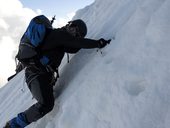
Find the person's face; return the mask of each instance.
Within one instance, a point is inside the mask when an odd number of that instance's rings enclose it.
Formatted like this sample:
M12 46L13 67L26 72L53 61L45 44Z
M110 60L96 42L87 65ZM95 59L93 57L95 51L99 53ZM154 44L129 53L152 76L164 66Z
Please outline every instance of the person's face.
M68 25L69 29L69 32L74 36L78 38L82 38L80 31L78 27L79 26L77 26L73 24L69 23Z

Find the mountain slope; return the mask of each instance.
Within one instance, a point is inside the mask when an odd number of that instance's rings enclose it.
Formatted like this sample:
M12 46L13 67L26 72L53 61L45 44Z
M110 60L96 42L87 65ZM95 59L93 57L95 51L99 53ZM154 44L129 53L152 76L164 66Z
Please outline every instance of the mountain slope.
M166 0L96 0L93 4L78 11L76 16L74 18L81 18L85 20L89 29L87 37L97 39L103 36L105 39L116 38L106 48L102 49L102 54L93 49L91 50L82 50L72 58L70 63L63 67L61 71L61 76L56 85L54 93L56 97L55 109L42 119L35 123L31 124L28 128L112 128L169 128L170 110L170 83L170 62L169 58L170 52L170 36L170 14L169 16L170 1ZM2 127L6 120L10 119L19 112L25 109L35 102L32 98L26 86L23 86L24 77L22 71L16 78L11 81L4 87L0 91L0 99L2 99L0 105L0 127ZM57 97L57 87L64 87L65 88L60 97Z

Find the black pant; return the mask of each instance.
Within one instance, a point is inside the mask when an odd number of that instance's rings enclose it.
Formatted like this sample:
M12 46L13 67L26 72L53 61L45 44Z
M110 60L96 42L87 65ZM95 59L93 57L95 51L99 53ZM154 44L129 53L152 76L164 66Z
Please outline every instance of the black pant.
M28 122L31 123L35 121L36 121L41 118L53 109L54 105L53 87L53 85L51 85L52 77L53 79L53 74L49 72L46 71L45 68L38 68L34 66L29 66L31 67L27 67L25 71L26 82L33 96L37 101L37 103L33 105L27 110L24 113L26 117Z

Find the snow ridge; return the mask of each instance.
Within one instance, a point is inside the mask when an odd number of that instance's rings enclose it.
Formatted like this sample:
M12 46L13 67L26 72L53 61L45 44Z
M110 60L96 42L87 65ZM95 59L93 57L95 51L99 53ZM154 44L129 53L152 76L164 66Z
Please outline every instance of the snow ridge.
M75 18L81 18L86 21L89 30L87 37L97 39L102 38L109 39L115 37L115 40L112 39L111 43L102 50L102 54L93 49L89 50L82 50L72 58L70 63L64 66L65 62L63 62L60 78L54 88L54 93L56 100L54 110L37 122L28 126L28 128L126 128L169 128L170 124L169 120L170 118L170 83L170 62L169 57L170 53L169 48L170 50L170 14L169 16L170 0L97 0L94 3L77 12ZM0 90L0 128L4 125L5 121L11 118L21 111L24 110L36 101L32 99L31 95L24 82L24 72L22 72ZM62 93L59 97L58 94L62 89Z

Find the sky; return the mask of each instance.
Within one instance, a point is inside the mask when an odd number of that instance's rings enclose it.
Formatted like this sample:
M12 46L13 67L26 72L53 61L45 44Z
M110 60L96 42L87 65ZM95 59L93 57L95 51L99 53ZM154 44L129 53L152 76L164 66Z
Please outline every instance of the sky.
M83 9L76 14L76 17L86 19L88 27L88 36L97 39L102 37L106 39L114 36L109 45L101 49L102 54L95 49L82 49L71 59L69 64L67 64L67 59L63 60L61 65L66 65L59 68L60 73L60 77L57 81L54 87L55 104L54 109L43 118L28 126L27 128L170 128L170 44L170 17L169 13L170 7L170 0L96 0L96 2L88 8ZM24 72L22 71L4 87L0 89L0 128L2 128L7 121L26 109L37 101L33 98L24 80ZM65 88L61 94L60 97L57 97L58 92L58 88Z
M91 4L94 0L49 0L51 1L47 0L33 0L35 1L27 0L20 0L23 5L34 10L40 9L41 11L42 9L42 13L43 13L50 16L51 15L57 15L57 17L62 17L71 12L75 12L77 10L81 8L83 8L87 5Z
M70 20L71 20L77 10L83 8L88 5L94 2L94 0L72 0L74 1L67 0L63 1L55 0L48 1L36 0L30 1L32 0L0 0L0 56L1 60L0 65L0 87L2 86L7 82L6 79L15 72L15 63L14 58L17 52L20 39L26 28L28 24L31 19L32 18L37 15L42 14L46 15L50 20L52 16L56 15L56 20L54 23L54 27L60 27L64 25Z

